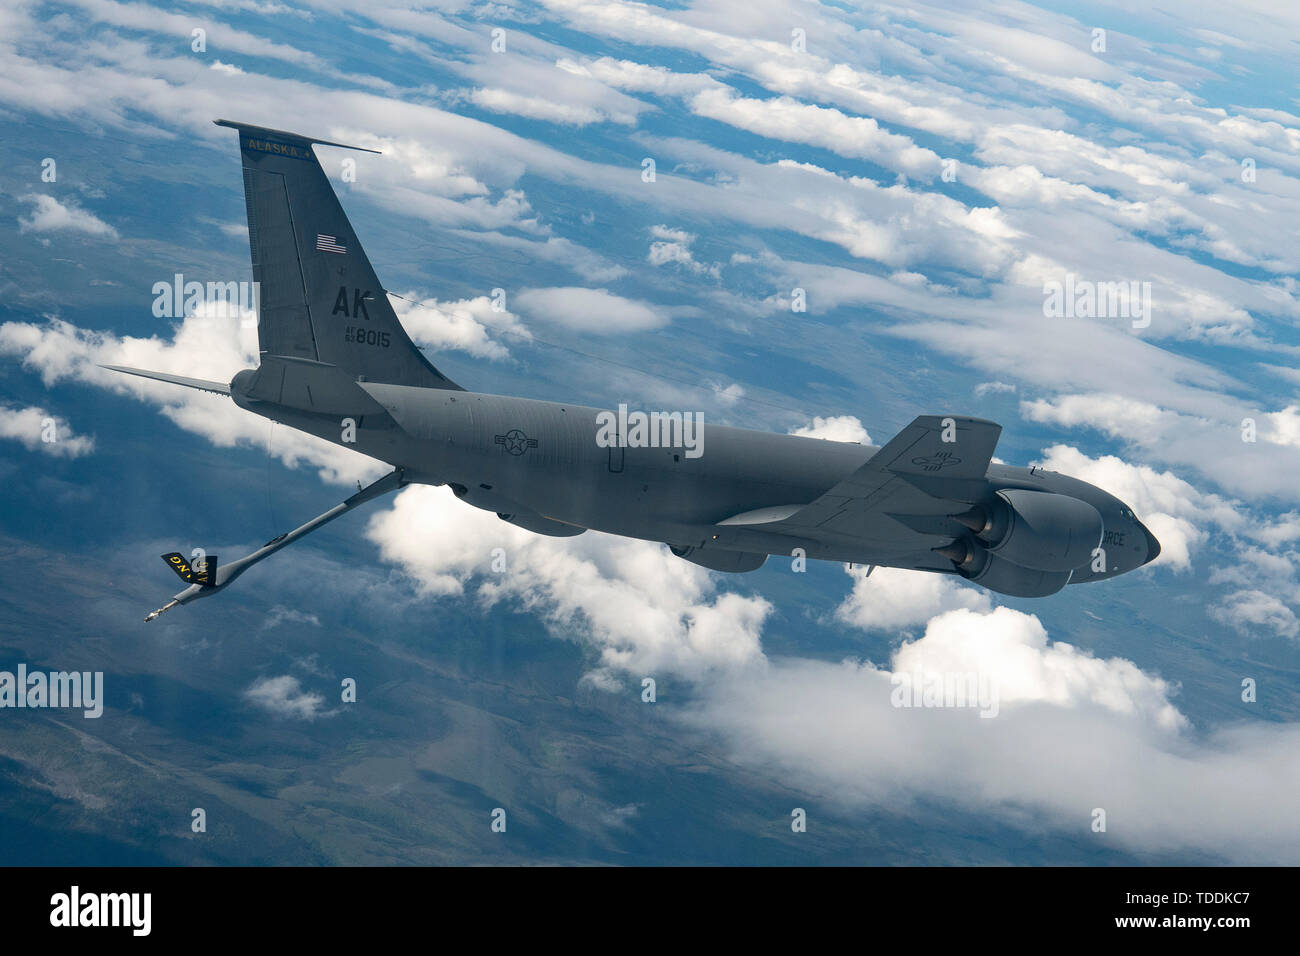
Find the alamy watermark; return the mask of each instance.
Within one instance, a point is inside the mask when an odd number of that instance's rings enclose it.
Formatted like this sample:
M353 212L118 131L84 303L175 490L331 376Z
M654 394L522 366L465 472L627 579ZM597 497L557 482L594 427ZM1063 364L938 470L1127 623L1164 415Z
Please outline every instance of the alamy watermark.
M917 671L913 672L896 672L891 675L891 705L898 708L979 708L981 718L995 718L1000 710L996 677L986 672L951 672Z
M154 298L152 310L156 318L182 318L194 314L201 309L206 318L240 318L243 325L252 327L256 326L260 299L260 283L243 281L213 282L187 281L182 273L176 273L171 281L158 281L151 287Z
M629 412L626 404L620 404L617 411L600 411L596 417L597 430L596 443L602 448L682 448L687 459L702 457L704 437L702 412Z
M1149 328L1151 321L1151 281L1099 282L1078 278L1072 273L1067 273L1064 282L1049 280L1043 283L1043 315L1049 318L1118 318L1131 319L1133 329Z
M83 892L79 886L72 885L68 893L57 893L51 896L50 926L61 928L94 927L116 927L129 928L136 937L149 936L151 931L151 892L100 893Z
M0 708L40 708L83 709L85 718L99 718L103 711L103 672L28 671L26 663L19 663L15 672L0 670Z

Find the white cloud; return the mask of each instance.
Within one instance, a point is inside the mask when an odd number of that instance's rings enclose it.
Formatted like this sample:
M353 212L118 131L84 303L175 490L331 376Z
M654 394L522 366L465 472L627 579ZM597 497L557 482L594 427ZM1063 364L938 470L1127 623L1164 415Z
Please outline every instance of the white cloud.
M61 381L75 381L148 400L182 429L205 436L221 447L239 444L263 448L292 468L307 462L320 466L322 479L342 483L379 477L383 466L355 452L292 429L274 429L269 421L237 407L229 398L98 368L101 364L153 370L213 381L228 382L238 370L257 366L256 330L212 304L179 321L170 340L157 336L141 338L88 331L56 318L43 325L14 321L0 324L0 355L20 359L24 367L38 371L47 387Z
M1087 426L1099 429L1114 437L1120 437L1146 445L1158 439L1163 432L1165 412L1155 403L1137 401L1119 394L1084 394L1062 395L1052 399L1041 399L1021 402L1021 415L1029 421L1054 424L1069 428Z
M317 693L303 691L298 679L290 675L258 678L243 694L244 698L254 705L277 716L312 721L321 715L325 700L323 696Z
M1100 659L1065 642L1050 642L1038 617L1001 606L993 610L959 609L945 612L930 619L923 638L902 644L893 657L893 671L905 673L928 672L972 673L986 671L995 676L1001 706L1013 709L1028 703L1049 702L1061 708L1095 704L1121 714L1138 716L1158 730L1176 730L1187 726L1187 721L1167 699L1172 687L1164 681L1144 673L1130 661L1120 658Z
M857 416L843 415L825 417L815 416L811 424L791 430L789 434L805 437L870 445L872 440Z
M589 643L598 653L598 664L589 676L602 686L611 686L621 675L648 676L669 672L698 680L717 670L761 666L759 631L772 606L764 599L727 592L717 593L710 572L674 556L663 545L588 532L575 538L553 538L532 534L461 502L446 488L414 487L400 492L390 509L371 517L366 535L379 546L383 560L399 564L424 595L447 597L471 592L487 606L507 601L542 616L557 635ZM503 548L506 571L492 572L493 549ZM440 541L438 548L427 547L430 540Z
M415 342L433 349L458 349L479 357L504 360L509 354L508 349L490 336L493 331L527 339L531 337L513 314L505 310L495 312L492 299L487 296L441 303L435 298L422 299L412 292L394 300L393 304L401 323Z
M587 69L567 57L552 58L556 47L541 42L525 31L512 31L516 47L505 55L480 53L464 64L454 61L449 65L479 85L467 95L475 105L499 113L507 113L568 126L585 126L606 121L627 126L636 124L638 114L649 108L646 103L617 90ZM502 61L508 56L509 68L502 68ZM521 50L521 43L536 50Z
M719 383L710 383L715 397L723 406L733 406L745 396L746 390L736 382L724 386Z
M595 108L556 102L548 97L527 95L496 88L481 88L471 91L469 99L476 105L495 112L516 114L530 118L570 125L582 126L602 121L605 117Z
M1300 540L1300 513L1291 511L1269 520L1261 520L1242 532L1268 546L1276 548L1294 541Z
M752 769L762 769L804 792L851 810L863 807L909 815L937 801L1032 830L1042 828L1144 852L1202 851L1239 863L1293 863L1300 858L1300 824L1292 810L1300 790L1300 770L1289 756L1300 743L1300 725L1240 724L1202 735L1194 731L1170 700L1174 687L1121 658L1098 658L1066 643L1050 641L1037 617L1000 607L990 612L954 610L932 618L922 638L902 645L887 668L859 662L778 661L741 679L719 681L691 712L691 724L719 739L731 758ZM919 671L953 675L984 674L998 694L997 717L981 719L978 709L892 707L892 675ZM1089 831L1094 807L1106 809L1109 831L1102 837Z
M1254 589L1234 592L1221 602L1208 608L1210 616L1247 637L1258 637L1264 630L1293 639L1300 635L1300 621L1290 607L1277 598L1261 591Z
M261 626L261 630L269 630L285 623L309 624L315 627L321 627L320 621L316 614L303 611L281 605L276 605L268 613Z
M1300 606L1300 582L1297 577L1300 554L1291 549L1279 553L1250 546L1238 546L1227 562L1214 568L1209 577L1209 583L1234 589L1207 610L1210 616L1246 637L1258 637L1269 632L1293 639L1300 635L1300 620L1293 609ZM1275 529L1247 528L1247 534L1259 540L1269 541L1279 537Z
M614 334L643 331L662 327L670 321L666 313L658 307L645 301L623 298L604 289L593 289L578 287L527 288L514 296L515 307L525 314L578 331L602 334Z
M669 264L676 264L696 274L708 274L718 279L721 275L721 265L717 263L707 265L695 260L691 247L696 238L695 234L661 225L650 227L650 234L656 241L652 242L647 258L650 264L657 267Z
M652 237L657 239L676 243L688 246L695 241L696 236L682 229L676 229L660 224L651 227L649 231Z
M1300 447L1300 405L1290 405L1278 412L1266 413L1262 416L1269 427L1260 430L1257 437L1281 445Z
M611 86L640 93L652 93L664 95L684 95L714 86L718 82L705 74L689 74L679 73L664 67L604 57L584 63L562 58L560 65L567 69L584 72Z
M690 109L696 113L766 137L822 147L844 157L868 159L881 165L928 181L939 175L942 159L932 151L918 146L907 137L882 130L875 120L868 117L850 116L837 109L805 104L787 95L767 100L739 96L732 90L720 86L700 91L689 99Z
M63 203L48 194L26 194L20 199L34 206L29 217L19 219L20 231L41 233L56 232L79 232L95 237L116 238L117 233L114 228L80 207L73 200Z
M17 440L29 450L40 451L55 457L75 458L91 453L94 448L94 438L76 435L67 421L36 406L17 408L0 403L0 438Z
M845 569L854 582L852 591L836 609L835 617L844 623L866 630L897 631L919 626L944 611L961 608L986 612L991 606L990 593L953 575L884 567L875 567L868 576L868 569L860 565Z
M78 6L97 21L133 30L139 30L171 36L183 41L188 49L196 23L193 17L168 11L143 3L108 0L66 0L71 5ZM205 40L212 48L241 53L249 56L273 58L319 70L325 69L324 64L314 55L287 45L275 43L249 33L234 29L224 24L206 18L197 22L205 31Z
M1184 414L1162 405L1113 392L1059 395L1053 398L1021 402L1021 414L1028 420L1071 428L1087 427L1096 429L1137 449L1145 457L1198 472L1233 492L1295 497L1295 484L1288 479L1291 468L1300 467L1300 406L1289 406L1278 412L1261 412L1233 400L1197 401L1196 407L1206 409L1204 414ZM1243 441L1247 419L1255 424L1256 441Z

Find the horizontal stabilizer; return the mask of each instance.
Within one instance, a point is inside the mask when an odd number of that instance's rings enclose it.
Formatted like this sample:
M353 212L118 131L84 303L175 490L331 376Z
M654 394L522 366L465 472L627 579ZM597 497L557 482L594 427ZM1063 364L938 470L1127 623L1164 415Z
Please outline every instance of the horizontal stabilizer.
M158 372L106 365L101 365L100 368L143 377L169 383L229 396L230 392L229 386L224 383L198 379Z
M242 132L254 133L304 144L316 144L362 151L379 154L381 151L309 137L300 134L231 121L223 119L213 120L215 125L235 129Z

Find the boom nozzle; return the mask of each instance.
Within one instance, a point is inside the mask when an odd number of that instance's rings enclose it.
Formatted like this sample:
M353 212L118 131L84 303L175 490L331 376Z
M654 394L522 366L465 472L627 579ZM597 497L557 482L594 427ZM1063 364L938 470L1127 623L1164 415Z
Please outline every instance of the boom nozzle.
M144 620L146 623L151 621L163 613L175 607L180 603L178 599L174 599L162 607L150 613Z

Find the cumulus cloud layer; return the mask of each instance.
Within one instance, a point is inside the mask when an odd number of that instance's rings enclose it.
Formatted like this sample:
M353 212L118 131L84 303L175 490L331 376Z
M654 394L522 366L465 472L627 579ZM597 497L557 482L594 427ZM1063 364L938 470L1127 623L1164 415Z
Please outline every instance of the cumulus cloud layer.
M942 611L954 608L988 610L991 606L990 593L954 576L924 573L885 567L871 568L857 566L845 569L853 581L852 593L837 607L835 614L840 621L865 630L901 631L921 625Z
M1297 725L1238 725L1202 735L1190 731L1170 700L1171 686L1122 659L1098 659L1067 644L1049 642L1038 618L1000 607L992 612L952 611L933 618L921 639L902 645L888 668L857 662L780 661L748 679L720 683L692 712L694 725L719 737L736 760L768 769L818 799L845 809L866 808L913 812L919 798L943 800L1018 825L1041 826L1137 851L1200 850L1242 863L1293 863L1300 854L1300 827L1291 808L1300 787L1300 768L1287 756L1300 742ZM982 674L998 689L999 709L995 719L983 719L977 708L896 707L891 699L896 675L917 673ZM1106 811L1107 832L1090 831L1095 809Z
M1300 212L1300 119L1284 110L1217 105L1199 85L1213 67L1228 74L1264 55L1286 59L1296 16L1252 1L1252 19L1197 1L1195 18L1153 13L1179 45L1112 33L1111 54L1091 55L1086 25L1053 11L911 4L904 10L845 6L801 9L807 48L791 47L788 18L747 2L658 7L621 1L545 0L537 12L547 30L510 29L511 70L500 70L475 14L374 4L334 24L327 4L312 16L453 72L452 88L397 95L387 79L212 21L209 40L239 65L168 54L193 28L189 18L140 3L75 0L79 17L38 20L25 5L0 11L0 103L88 129L202 149L213 115L249 115L288 129L314 116L311 132L384 149L383 158L358 157L357 197L409 224L572 270L590 289L537 278L499 314L486 297L436 299L418 292L396 306L419 342L495 361L510 357L504 337L528 335L517 315L589 334L652 332L678 314L612 282L691 283L709 294L700 316L741 330L718 354L746 356L752 320L789 315L791 288L807 293L809 326L858 325L948 358L984 380L976 395L1022 394L1022 415L1037 426L1091 430L1123 443L1135 462L1062 444L1047 449L1044 464L1096 483L1131 503L1164 544L1160 563L1184 579L1225 535L1238 550L1209 580L1228 589L1208 609L1223 629L1296 638L1296 513L1268 516L1191 483L1197 474L1226 494L1299 502L1300 405L1207 359L1206 343L1244 355L1268 352L1283 382L1300 308L1297 249L1283 242ZM409 488L373 517L368 534L429 600L463 600L541 615L558 637L584 642L599 687L665 672L692 682L697 723L746 765L769 769L850 808L876 803L903 810L922 797L1086 835L1092 808L1108 809L1109 839L1131 849L1200 849L1242 861L1297 861L1295 725L1241 726L1200 734L1173 705L1173 687L1120 657L1101 659L1048 636L1037 618L993 606L988 594L948 577L855 568L837 622L885 633L925 629L885 664L768 658L761 637L776 617L770 603L651 544L606 538L540 539L461 504L443 489ZM216 397L98 370L102 362L222 380L257 361L252 331L201 313L181 320L171 339L95 333L58 319L0 324L0 351L51 384L71 382L133 395L218 445L265 444L269 425ZM1050 319L1043 314L1043 284L1072 274L1095 281L1151 280L1156 309L1144 329L1109 316ZM994 673L1003 699L998 718L890 705L891 677L917 668ZM540 200L575 182L634 224L635 247L622 260ZM30 193L19 228L42 241L117 237L115 229L68 198ZM288 464L310 464L334 482L375 476L380 468L346 451L281 428L271 450ZM778 344L809 368L808 381L862 377L861 356L834 338L787 335ZM291 718L317 717L324 702L286 675L257 682L248 701ZM870 443L861 421L821 417L794 434ZM717 368L717 402L729 407L766 385ZM567 135L615 125L617 149L580 149ZM618 46L624 59L590 58L543 36ZM739 243L726 272L696 255L714 239ZM560 128L559 137L521 135L495 121L511 116ZM28 443L30 407L2 427ZM658 159L658 182L642 182L637 163L647 153ZM734 131L719 146L697 137L715 123ZM646 62L667 52L690 73ZM1259 424L1258 442L1240 440L1245 418ZM673 122L630 130L658 111ZM594 223L596 202L570 218ZM1262 175L1242 178L1244 156Z
M419 487L401 491L390 509L371 518L366 534L379 546L382 558L400 564L423 594L449 597L471 591L475 599L488 607L508 600L543 616L560 635L589 643L597 659L589 679L611 687L625 674L641 677L667 671L697 679L720 667L742 667L760 662L759 631L772 607L765 599L715 591L714 580L706 570L675 557L662 545L587 532L580 537L556 539L530 533L458 501L448 489ZM441 541L438 548L428 548L427 541Z
M910 812L918 799L940 797L966 809L1088 836L1094 807L1108 811L1108 840L1133 850L1201 850L1239 861L1300 859L1300 828L1289 809L1300 790L1300 772L1279 748L1300 743L1300 728L1246 725L1199 735L1174 703L1176 687L1120 657L1099 658L1067 642L1051 640L1037 616L992 606L988 594L942 577L880 568L867 579L860 568L851 573L855 589L838 611L842 622L887 631L925 626L922 637L902 643L887 666L767 657L760 640L771 609L767 600L730 591L730 583L668 554L661 546L589 533L569 540L533 536L461 503L445 489L411 488L370 522L367 533L430 599L462 599L540 613L557 637L584 642L594 654L588 680L611 691L647 676L685 678L696 687L685 717L689 725L718 739L735 760L777 774L800 789L846 808L865 806ZM982 675L997 690L997 718L985 721L975 709L899 708L891 701L897 674Z

